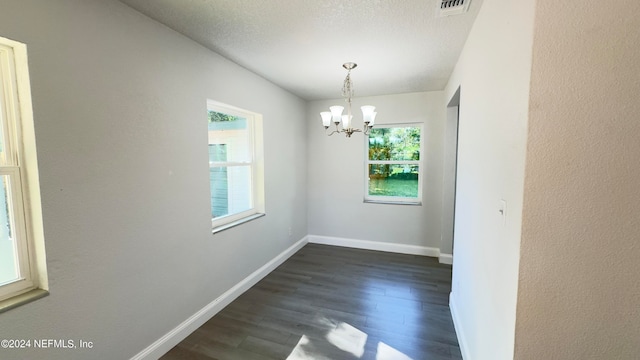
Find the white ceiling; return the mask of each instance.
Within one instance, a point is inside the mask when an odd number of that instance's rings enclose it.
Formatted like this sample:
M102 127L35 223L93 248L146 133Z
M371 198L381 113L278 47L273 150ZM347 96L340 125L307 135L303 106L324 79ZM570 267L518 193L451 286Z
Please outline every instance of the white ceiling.
M181 33L208 48L299 96L308 100L339 98L346 71L342 67L343 63L351 61L358 64L352 75L356 97L443 89L451 73L483 0L472 0L467 13L443 18L436 16L439 0L153 0L119 0L131 7Z

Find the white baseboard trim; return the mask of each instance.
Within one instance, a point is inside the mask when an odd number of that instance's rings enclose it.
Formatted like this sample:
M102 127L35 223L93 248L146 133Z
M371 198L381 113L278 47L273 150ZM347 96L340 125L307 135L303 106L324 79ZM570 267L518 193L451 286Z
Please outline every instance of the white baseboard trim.
M443 264L453 265L453 255L451 254L440 253L439 258L439 262Z
M452 264L453 256L448 254L440 254L440 250L436 248L413 245L402 244L382 242L334 237L314 235L308 235L309 243L346 247L370 250L382 251L396 253L427 256L432 257L437 257L441 263ZM450 262L445 262L450 260Z
M163 355L225 307L243 293L276 268L300 249L309 242L307 236L291 246L266 264L254 272L200 310L136 355L130 360L144 360L157 359Z
M459 318L456 299L453 292L450 293L449 304L450 310L454 326L462 356L464 360L470 360L469 350L463 330L463 328Z

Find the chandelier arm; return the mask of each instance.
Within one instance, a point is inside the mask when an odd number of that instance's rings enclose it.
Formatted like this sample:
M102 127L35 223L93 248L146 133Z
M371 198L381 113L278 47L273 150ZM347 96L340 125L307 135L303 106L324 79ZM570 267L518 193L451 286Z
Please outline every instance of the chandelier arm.
M334 130L327 134L327 129L328 131L329 127L325 127L325 134L328 136L332 136L334 134L344 132L344 130L341 130L339 127L338 123L334 123L335 125L335 130Z
M370 126L369 123L365 123L367 124L364 124L364 129L363 134L365 135L369 135L371 130L373 127L374 126Z

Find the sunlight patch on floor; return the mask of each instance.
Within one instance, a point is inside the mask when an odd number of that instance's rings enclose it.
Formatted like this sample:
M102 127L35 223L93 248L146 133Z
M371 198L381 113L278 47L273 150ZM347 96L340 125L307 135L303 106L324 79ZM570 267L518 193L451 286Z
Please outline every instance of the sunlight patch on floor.
M354 358L361 359L364 355L368 337L366 333L344 322L340 322L327 332L324 339L318 338L310 338L303 334L297 344L286 360L335 360L338 353L340 358ZM376 352L375 360L414 360L400 351L382 342L378 342ZM337 324L333 320L323 317L315 319L324 325Z
M326 335L326 339L332 344L343 351L350 353L359 358L363 355L365 350L364 348L367 341L367 334L348 324L341 322L336 328L332 330Z
M376 356L376 360L414 360L403 353L388 345L382 342L379 342Z
M287 358L286 360L312 360L317 358L316 354L307 352L307 345L309 345L310 339L305 335L303 335L292 352Z

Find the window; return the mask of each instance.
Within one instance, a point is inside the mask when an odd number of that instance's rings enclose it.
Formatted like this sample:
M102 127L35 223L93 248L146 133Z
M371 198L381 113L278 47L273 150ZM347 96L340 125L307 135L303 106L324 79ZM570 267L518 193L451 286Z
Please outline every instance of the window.
M408 124L397 125L378 125L370 131L367 143L366 179L365 202L397 203L404 204L420 204L422 193L421 179L422 175L421 156L423 147L421 139L422 125Z
M264 214L264 208L262 138L262 119L261 115L212 101L208 101L208 144L210 179L212 224L214 232L219 231L257 217Z
M0 311L5 311L21 304L46 295L47 281L44 254L44 244L35 143L27 62L26 45L0 37Z

